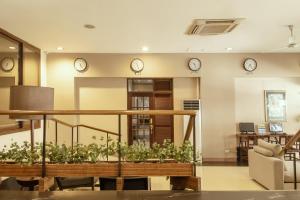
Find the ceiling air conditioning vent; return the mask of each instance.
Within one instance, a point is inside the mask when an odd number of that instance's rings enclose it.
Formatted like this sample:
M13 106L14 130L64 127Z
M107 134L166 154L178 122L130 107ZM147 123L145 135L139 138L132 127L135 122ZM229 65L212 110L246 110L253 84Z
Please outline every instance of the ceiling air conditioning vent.
M190 35L217 35L231 32L237 26L241 20L242 19L197 19L196 21L195 19L188 31L189 36Z

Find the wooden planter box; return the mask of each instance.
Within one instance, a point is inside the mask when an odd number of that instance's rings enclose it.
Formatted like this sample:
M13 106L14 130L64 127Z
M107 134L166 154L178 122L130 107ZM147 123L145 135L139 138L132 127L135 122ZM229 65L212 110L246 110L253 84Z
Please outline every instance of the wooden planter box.
M121 163L121 176L193 176L193 165L189 163ZM58 176L65 177L76 177L99 176L118 176L118 163L97 163L93 164L87 163L81 164L46 164L46 177L54 177ZM40 164L30 166L15 164L0 164L0 176L12 176L37 177L41 176L42 172L42 168Z
M42 172L42 168L41 165L38 164L30 166L17 164L0 164L0 176L9 177L37 177L41 176Z
M189 163L123 163L122 166L122 176L193 176L193 164Z
M97 176L118 176L118 164L116 163L96 163L92 164L88 163L84 163L82 164L50 164L46 165L46 176L53 177L59 176L64 177L78 177Z

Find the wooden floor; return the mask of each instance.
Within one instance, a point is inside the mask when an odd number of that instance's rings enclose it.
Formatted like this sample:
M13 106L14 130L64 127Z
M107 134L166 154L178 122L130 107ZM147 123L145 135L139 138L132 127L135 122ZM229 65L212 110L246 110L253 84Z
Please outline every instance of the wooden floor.
M97 200L101 199L106 200L106 199L113 200L157 200L161 199L168 200L166 199L179 200L243 200L249 199L258 200L274 199L279 200L300 200L300 192L290 191L262 191L260 192L256 191L222 192L213 191L199 192L192 192L152 191L124 191L120 192L110 191L95 192L89 191L54 192L41 193L35 192L20 192L0 191L0 199L7 200L55 200Z

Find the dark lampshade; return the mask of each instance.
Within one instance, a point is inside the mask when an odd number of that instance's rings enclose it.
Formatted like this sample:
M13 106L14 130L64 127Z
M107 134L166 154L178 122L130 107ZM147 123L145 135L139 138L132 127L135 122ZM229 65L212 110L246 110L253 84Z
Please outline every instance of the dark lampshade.
M31 86L11 86L10 89L10 110L53 110L54 104L54 89L52 88L47 87ZM42 119L42 116L36 115L10 115L11 120L12 119L37 120Z

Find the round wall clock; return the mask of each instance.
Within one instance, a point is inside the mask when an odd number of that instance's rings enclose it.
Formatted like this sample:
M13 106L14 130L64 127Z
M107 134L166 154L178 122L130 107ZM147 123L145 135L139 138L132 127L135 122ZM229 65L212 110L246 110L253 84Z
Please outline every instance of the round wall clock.
M6 72L9 72L13 70L14 66L14 59L10 57L6 57L2 59L1 62L1 69Z
M144 67L144 64L142 60L138 58L134 58L136 59L133 59L130 66L132 71L136 73L138 73L142 71Z
M252 71L256 70L257 66L257 63L255 59L251 58L246 58L243 65L244 69L249 72L254 72Z
M76 58L74 62L74 67L77 71L82 72L86 71L88 67L88 65L87 61L83 58Z
M196 72L200 70L201 66L201 61L197 58L191 58L188 63L188 66L191 71Z

